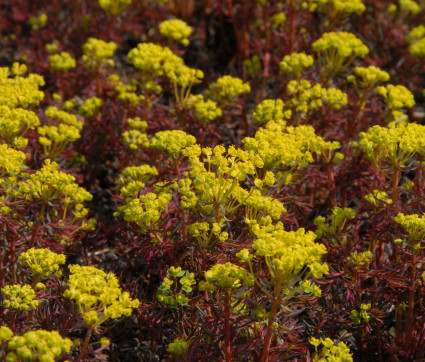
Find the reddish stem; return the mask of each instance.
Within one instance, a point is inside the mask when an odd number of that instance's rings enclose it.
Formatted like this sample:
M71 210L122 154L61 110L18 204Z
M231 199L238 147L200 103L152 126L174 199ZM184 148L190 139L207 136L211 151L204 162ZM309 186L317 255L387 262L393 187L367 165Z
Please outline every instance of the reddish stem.
M395 213L398 214L398 189L399 175L399 171L398 167L395 167L394 172L392 188L392 199L395 209Z
M85 359L86 352L89 344L90 339L93 329L93 327L88 331L86 336L82 347L80 351L80 354L78 358L78 361L84 361Z
M227 290L225 293L224 307L225 317L224 339L224 347L225 361L231 361L232 352L231 345L231 336L230 315L230 294Z
M415 295L415 285L416 277L415 279L416 261L416 256L414 253L411 255L410 278L409 294L408 307L408 314L406 324L406 337L405 344L408 349L410 344L413 334L415 328L414 327L415 322L414 317Z
M327 166L327 170L329 185L330 189L331 203L332 208L336 207L337 205L336 191L335 182L335 176L332 167L333 166L330 162Z
M269 353L271 342L271 341L273 334L273 328L274 322L278 307L280 298L275 298L273 301L271 313L271 317L270 318L267 326L267 330L265 338L263 351L262 355L261 362L265 362L269 361Z

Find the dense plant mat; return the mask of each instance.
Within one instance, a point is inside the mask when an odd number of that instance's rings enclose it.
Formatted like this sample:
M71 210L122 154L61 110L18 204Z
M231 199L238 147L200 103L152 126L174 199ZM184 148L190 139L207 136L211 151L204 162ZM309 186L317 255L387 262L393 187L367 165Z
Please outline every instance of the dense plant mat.
M425 242L425 133L423 99L425 40L425 1L340 0L272 1L260 0L192 1L109 0L35 1L14 0L0 3L0 360L9 361L137 361L173 360L180 361L419 361L425 359Z

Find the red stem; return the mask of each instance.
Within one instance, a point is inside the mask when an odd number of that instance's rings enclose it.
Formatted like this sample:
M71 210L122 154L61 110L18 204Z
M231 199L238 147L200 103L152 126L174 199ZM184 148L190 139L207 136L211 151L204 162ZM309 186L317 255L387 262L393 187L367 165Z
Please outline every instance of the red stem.
M395 209L395 213L398 214L398 187L399 175L399 171L398 167L395 167L394 172L392 190L392 199Z
M231 344L231 336L230 315L230 294L227 290L225 293L224 309L225 315L224 343L224 348L225 360L226 362L230 362L231 360L232 353Z
M415 253L411 255L410 279L409 293L408 308L408 314L406 324L406 337L405 345L408 349L413 335L415 321L414 320L415 293L415 283L416 257Z
M263 351L262 355L261 362L265 362L269 361L269 353L271 342L271 341L273 334L273 327L276 314L279 303L279 298L275 298L272 305L271 316L268 323L267 328L267 330L265 338Z
M289 7L290 15L290 36L289 53L290 55L293 51L295 39L295 13L293 4L292 0L290 2L290 9Z
M336 207L337 203L336 193L335 182L335 176L331 166L333 166L330 162L327 166L328 179L329 183L331 199L331 204L332 208Z
M93 328L93 326L87 333L86 337L85 338L84 343L80 351L80 354L78 358L78 361L84 361L85 359L86 352L89 344L91 333L92 335Z

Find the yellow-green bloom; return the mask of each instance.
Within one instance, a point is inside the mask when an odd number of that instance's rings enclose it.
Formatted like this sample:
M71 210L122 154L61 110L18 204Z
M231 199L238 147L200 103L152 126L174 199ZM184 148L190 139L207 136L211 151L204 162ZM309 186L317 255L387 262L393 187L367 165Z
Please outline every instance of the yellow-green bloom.
M227 75L225 76L219 77L215 83L210 84L209 89L206 96L214 100L227 101L231 100L237 96L251 91L251 87L248 83L244 83L241 79Z
M229 262L224 264L216 264L205 273L205 277L206 281L217 288L228 289L238 289L244 285L249 286L254 286L254 278L243 268Z
M53 54L49 56L49 61L51 69L63 72L65 72L71 69L76 67L76 60L72 57L70 53L66 52L62 52L58 54Z
M29 309L35 309L38 305L39 301L35 299L36 295L33 289L30 285L18 285L7 285L1 289L1 293L3 294L5 298L3 302L3 307L8 309L12 309L16 311L25 311Z
M169 130L157 132L154 136L150 141L150 148L154 149L167 152L171 155L176 155L180 153L182 149L192 145L196 143L196 137L192 136L181 130Z
M22 265L30 268L33 275L42 278L50 277L54 274L58 274L59 269L61 264L65 264L65 255L61 254L57 254L45 248L41 249L32 248L21 254L18 259Z
M127 6L131 4L133 0L98 0L99 4L99 6L105 10L109 15L117 15L121 13L125 8Z
M182 355L187 350L189 346L189 342L181 338L177 338L171 343L170 343L167 349L168 352L174 355Z
M64 338L56 331L35 330L37 331L31 331L26 333L21 336L16 335L9 340L8 345L8 349L15 352L11 352L6 356L6 361L18 361L22 360L29 361L39 361L41 362L54 361L64 353L69 353L72 346L72 342L69 338Z
M114 42L106 42L100 39L93 38L89 38L83 46L83 55L82 60L89 68L94 69L101 67L103 65L107 64L114 67L114 61L111 59L113 55L117 48L117 44Z
M37 30L45 26L47 22L48 18L46 14L43 13L38 16L34 16L29 19L29 22L32 30Z
M308 55L303 52L299 53L293 53L289 55L285 55L280 64L280 70L285 73L290 73L299 76L303 70L313 65L314 60L312 56Z
M106 274L103 270L90 266L70 265L69 268L71 274L67 283L67 289L64 293L64 297L75 300L83 317L87 324L91 326L95 325L99 326L108 319L116 319L125 316L130 316L132 309L137 308L139 304L138 299L131 299L128 292L122 292L117 279L113 273Z
M37 105L44 99L44 92L38 89L45 84L43 77L37 74L28 74L25 78L24 75L28 68L23 64L21 64L14 62L11 71L6 67L0 67L0 105L5 105L11 108L21 107L26 108ZM11 72L15 76L9 77Z
M187 23L182 20L178 19L172 19L163 21L159 25L159 30L162 35L169 39L171 39L185 46L189 45L189 38L192 33L192 29Z

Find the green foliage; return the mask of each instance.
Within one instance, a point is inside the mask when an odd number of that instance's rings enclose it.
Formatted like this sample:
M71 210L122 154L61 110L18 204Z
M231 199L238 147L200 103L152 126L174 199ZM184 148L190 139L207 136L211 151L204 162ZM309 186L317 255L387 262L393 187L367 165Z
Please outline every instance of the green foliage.
M182 270L180 267L176 268L172 267L166 272L169 277L165 277L157 291L156 296L161 305L170 307L171 308L176 308L180 306L186 306L189 301L188 294L192 293L192 286L196 284L195 277L194 273L190 273L186 270Z

